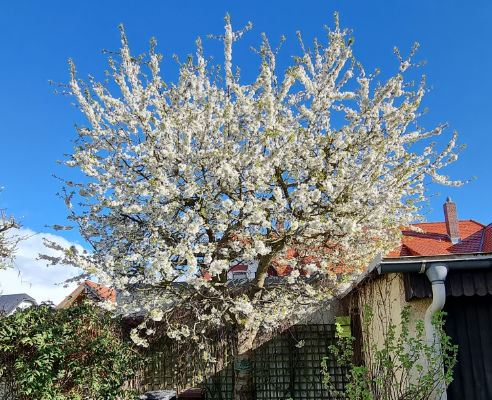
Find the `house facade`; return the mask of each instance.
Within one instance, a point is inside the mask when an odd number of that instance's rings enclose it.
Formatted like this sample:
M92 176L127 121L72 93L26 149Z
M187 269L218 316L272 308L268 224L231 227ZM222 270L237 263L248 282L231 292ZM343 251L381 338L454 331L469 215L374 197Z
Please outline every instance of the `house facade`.
M116 290L90 281L84 281L71 293L56 306L57 309L66 309L75 304L81 304L84 300L105 301L110 301L116 304Z
M444 331L458 347L457 363L454 369L453 381L445 393L435 398L452 400L465 399L483 400L492 399L492 224L485 225L473 220L458 220L456 204L448 198L444 206L444 222L415 224L416 230L403 230L402 245L373 265L365 274L365 279L353 288L342 301L345 313L351 315L353 335L360 338L358 347L382 344L389 324L400 326L402 309L409 307L411 323L410 329L416 331L415 321L424 320L427 344L435 344L434 329L431 322L434 314L441 310L447 313ZM369 336L361 333L361 314L367 304L374 314Z
M24 293L18 294L0 295L0 316L7 316L11 315L18 310L21 310L37 304L36 300L30 296Z

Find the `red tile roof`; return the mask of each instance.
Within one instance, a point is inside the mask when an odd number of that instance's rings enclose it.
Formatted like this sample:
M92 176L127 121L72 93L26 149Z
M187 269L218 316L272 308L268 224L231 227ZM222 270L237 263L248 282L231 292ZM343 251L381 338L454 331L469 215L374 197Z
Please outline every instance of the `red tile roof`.
M62 309L67 308L71 306L74 302L78 303L82 301L86 298L89 291L93 293L102 300L108 300L116 304L116 290L90 281L85 281L81 284L69 295L59 304L55 308Z
M492 252L492 224L491 222L484 230L484 234L481 251L484 252Z
M402 244L397 248L390 252L386 257L425 256L453 254L464 254L482 252L492 252L492 223L486 227L482 224L473 220L463 220L459 222L459 229L461 240L459 243L453 244L447 235L446 222L435 222L414 224L415 227L420 228L423 232L418 232L408 229L402 230ZM278 275L283 276L290 275L293 269L285 265L278 264L268 270L269 275ZM296 256L296 252L290 248L286 258L291 258ZM300 261L303 263L312 262L312 260L306 258ZM340 268L333 272L344 272Z
M276 261L275 260L273 264L267 271L268 276L289 276L293 271L292 267L288 266L287 264ZM289 247L286 251L285 258L287 260L294 258L299 258L298 252L294 248ZM311 256L306 256L300 258L300 263L304 265L311 263L317 263L315 257ZM302 275L306 275L306 272L302 269L300 269L299 272Z
M116 303L116 290L90 281L85 281L84 283L94 290L97 294L100 297L105 300L108 300L114 303Z
M461 239L460 243L452 244L447 234L445 222L438 222L414 224L414 226L420 228L423 232L418 232L410 230L403 230L402 245L389 253L386 257L417 256L443 255L446 254L463 254L480 252L486 250L480 248L484 231L484 225L473 220L463 220L459 222L459 228Z
M246 265L240 264L235 266L230 269L231 272L239 272L248 271L248 266Z

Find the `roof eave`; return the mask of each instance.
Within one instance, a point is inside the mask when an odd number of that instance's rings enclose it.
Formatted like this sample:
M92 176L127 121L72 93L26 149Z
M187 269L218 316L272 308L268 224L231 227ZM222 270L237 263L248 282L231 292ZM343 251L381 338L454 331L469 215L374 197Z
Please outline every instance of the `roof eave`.
M424 272L426 267L435 264L445 264L451 269L457 269L472 268L476 269L481 268L492 268L492 252L486 253L447 254L443 255L421 256L412 256L400 257L384 258L377 268L379 274L397 272Z

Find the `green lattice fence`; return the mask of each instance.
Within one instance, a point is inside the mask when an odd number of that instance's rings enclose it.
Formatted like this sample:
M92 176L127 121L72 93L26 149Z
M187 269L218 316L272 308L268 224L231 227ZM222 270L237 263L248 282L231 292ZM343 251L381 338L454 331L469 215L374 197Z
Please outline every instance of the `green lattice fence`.
M327 391L323 389L321 368L320 364L323 357L329 356L328 346L335 343L335 327L331 324L319 324L317 325L297 325L277 336L257 349L253 354L254 372L254 378L258 400L279 400L291 397L295 400L312 399L334 399ZM191 359L191 355L185 352L181 353L175 349L174 354L181 354L180 363L174 361L163 352L154 352L150 357L148 367L144 374L143 386L146 390L167 389L181 390L186 387L197 386L205 387L207 391L207 399L222 400L232 399L234 381L232 364L219 371L207 370L201 362ZM345 382L345 371L333 360L329 359L327 364L338 388L343 389ZM186 374L179 371L178 364L187 366Z

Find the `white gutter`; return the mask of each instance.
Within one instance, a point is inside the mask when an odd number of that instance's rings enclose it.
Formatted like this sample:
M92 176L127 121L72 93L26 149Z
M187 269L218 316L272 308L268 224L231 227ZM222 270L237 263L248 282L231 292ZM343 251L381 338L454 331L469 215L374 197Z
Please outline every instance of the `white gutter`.
M440 265L432 265L425 272L432 286L432 302L426 312L424 321L426 333L427 342L430 346L435 344L435 330L432 321L435 314L443 309L446 300L445 281L447 275L448 269L447 265L442 264Z
M449 267L443 264L439 264L435 265L431 265L425 272L432 286L432 302L426 311L424 322L427 344L435 349L442 364L442 361L440 343L440 338L436 332L435 327L432 322L435 314L443 309L446 299L445 281ZM439 397L440 400L447 400L446 385L444 381L441 381L436 389L442 394Z

